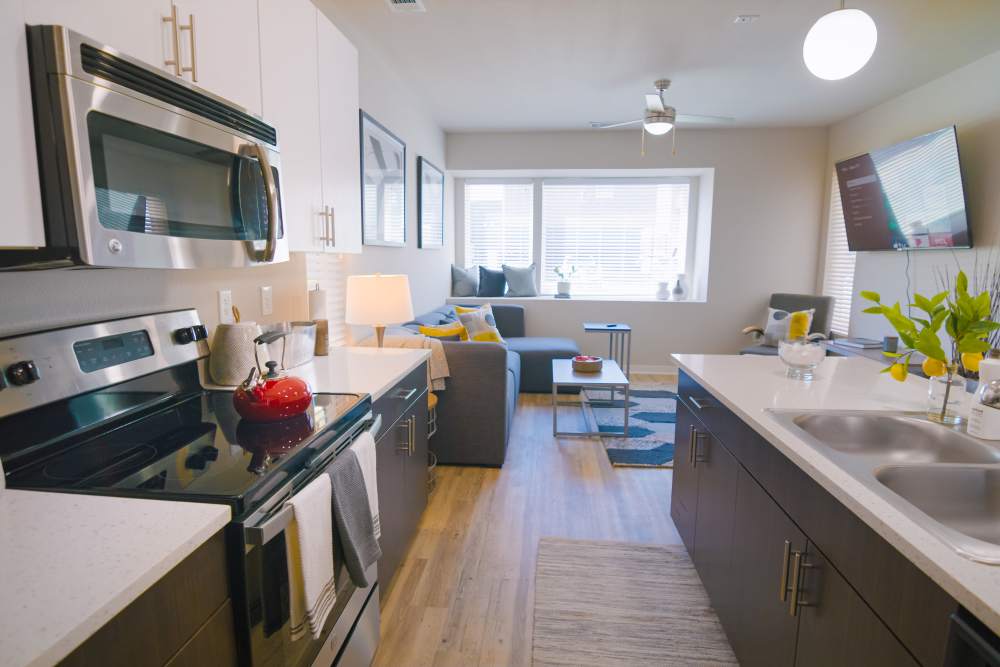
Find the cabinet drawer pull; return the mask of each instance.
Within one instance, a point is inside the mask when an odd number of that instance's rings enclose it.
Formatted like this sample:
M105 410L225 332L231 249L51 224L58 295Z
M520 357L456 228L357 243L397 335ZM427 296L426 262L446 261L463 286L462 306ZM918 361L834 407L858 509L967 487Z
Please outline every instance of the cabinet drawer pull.
M393 397L402 400L406 401L411 399L417 392L417 388L410 388L409 390L400 388L393 393Z
M691 397L690 401L696 409L702 410L714 407L709 400L704 398L700 399L695 397Z
M784 542L780 581L779 601L786 602L788 594L788 574L791 556L791 541L785 540Z

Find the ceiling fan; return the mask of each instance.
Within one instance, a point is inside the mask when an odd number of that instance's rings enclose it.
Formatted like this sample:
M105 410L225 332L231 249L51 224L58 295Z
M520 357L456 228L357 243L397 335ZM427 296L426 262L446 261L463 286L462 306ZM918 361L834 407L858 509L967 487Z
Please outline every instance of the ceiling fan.
M686 124L728 124L736 121L731 117L689 114L677 114L675 107L665 104L663 97L665 91L669 88L671 83L669 79L660 79L654 82L655 94L645 94L646 105L643 118L628 121L610 122L590 121L591 127L597 129L609 129L642 123L643 137L643 147L646 132L655 135L665 135L673 129L678 122Z

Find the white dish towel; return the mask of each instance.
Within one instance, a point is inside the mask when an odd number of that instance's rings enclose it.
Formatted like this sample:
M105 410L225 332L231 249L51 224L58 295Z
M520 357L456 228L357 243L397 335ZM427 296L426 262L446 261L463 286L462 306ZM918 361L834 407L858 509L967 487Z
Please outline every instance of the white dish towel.
M363 475L371 511L376 540L380 538L381 534L379 515L376 458L376 447L372 432L368 430L361 434L352 444L352 448L358 460Z
M290 588L290 613L292 640L303 637L308 629L316 639L320 636L323 625L332 609L336 599L333 553L334 549L331 504L331 483L328 475L319 476L288 501L294 511L294 518L286 530L286 548L288 557Z

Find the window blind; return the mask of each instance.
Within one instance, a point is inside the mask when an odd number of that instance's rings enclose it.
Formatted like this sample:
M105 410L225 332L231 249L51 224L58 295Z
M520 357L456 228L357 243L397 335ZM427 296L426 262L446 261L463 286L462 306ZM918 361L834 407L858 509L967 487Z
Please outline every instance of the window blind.
M834 297L834 302L831 328L834 333L844 336L849 335L849 329L854 286L855 254L848 249L845 223L839 187L835 172L832 179L829 210L823 288L823 295Z
M532 262L533 213L533 184L529 181L516 182L466 182L464 189L465 200L464 213L466 230L465 239L465 264L471 266L480 265L498 270L503 263L514 266L529 266Z
M572 294L577 295L602 296L654 296L660 281L675 281L677 274L685 272L688 237L691 184L689 179L645 179L604 178L600 179L547 179L543 181L541 282L542 294L555 294L558 277L554 270L565 262L576 266L577 271L572 280Z

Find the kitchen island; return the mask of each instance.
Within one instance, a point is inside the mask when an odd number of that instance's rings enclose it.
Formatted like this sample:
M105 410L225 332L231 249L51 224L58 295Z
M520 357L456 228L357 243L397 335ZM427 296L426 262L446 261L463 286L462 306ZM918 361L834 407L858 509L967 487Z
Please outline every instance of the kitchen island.
M770 410L838 410L923 412L926 407L926 379L912 377L901 384L878 372L882 365L862 358L826 358L810 384L786 379L782 364L774 357L707 355L673 355L681 370L672 514L723 621L739 619L737 632L768 633L763 606L749 622L737 610L746 600L729 592L751 577L755 558L761 556L766 580L758 604L781 603L774 617L802 615L797 638L800 665L804 647L803 631L818 635L819 619L829 621L833 613L814 604L821 595L837 598L829 576L809 590L810 576L824 567L843 578L844 590L860 598L842 604L846 617L872 616L870 625L883 621L888 628L884 637L870 640L872 650L885 651L883 664L942 664L950 614L960 604L994 632L1000 631L1000 567L966 559L928 530L927 522L912 518L843 469L834 459L779 421ZM798 554L805 584L798 608L789 598L798 581L782 561L782 541L793 562ZM770 645L796 652L796 629L784 628ZM770 531L778 542L754 552L753 541ZM775 520L769 525L748 525L773 510ZM851 646L865 645L863 638L853 637ZM740 656L740 639L730 636ZM775 665L785 662L772 654Z

